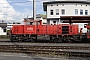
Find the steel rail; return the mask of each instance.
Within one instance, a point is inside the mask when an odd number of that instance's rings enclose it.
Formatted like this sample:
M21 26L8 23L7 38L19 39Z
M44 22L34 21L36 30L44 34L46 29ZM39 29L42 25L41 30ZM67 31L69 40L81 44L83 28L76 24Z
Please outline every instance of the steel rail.
M75 46L71 47L73 46L62 46L64 47L60 46L37 46L23 45L2 45L4 46L0 45L0 52L6 52L19 53L27 53L38 54L36 53L41 54L50 54L54 53L56 55L65 55L65 54L69 56L77 56L90 57L90 52L86 52L82 51L84 52L78 52L72 50L77 50L77 51L80 50L87 50L85 51L90 50L90 47L85 47ZM63 50L64 48L66 51ZM69 51L67 50L71 50L72 51ZM62 48L62 51L61 50Z

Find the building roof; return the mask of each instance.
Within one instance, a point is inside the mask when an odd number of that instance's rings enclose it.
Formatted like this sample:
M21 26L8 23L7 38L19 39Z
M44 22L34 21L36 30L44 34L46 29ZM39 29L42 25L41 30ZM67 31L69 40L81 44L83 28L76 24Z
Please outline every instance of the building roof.
M86 4L90 4L90 2L88 1L50 1L48 2L43 2L43 5L44 11L47 11L47 5L50 4L63 3L79 3Z
M22 22L38 22L43 20L25 20Z
M36 18L40 18L41 17L45 19L46 19L46 15L42 14L38 14L37 13Z
M5 28L7 27L7 23L0 23L0 27Z
M36 17L36 19L39 18L43 17L41 18L46 19L46 15L42 14L37 14ZM33 20L33 17L27 17L29 18L24 18L24 20L28 20L26 19L30 20Z
M90 22L90 20L73 20L70 22L75 23L86 23ZM65 20L61 23L69 23L69 20Z
M90 16L60 16L60 19L63 20L63 23L70 23L70 19L72 23L86 23L90 22Z
M60 19L63 20L90 20L90 16L60 16Z

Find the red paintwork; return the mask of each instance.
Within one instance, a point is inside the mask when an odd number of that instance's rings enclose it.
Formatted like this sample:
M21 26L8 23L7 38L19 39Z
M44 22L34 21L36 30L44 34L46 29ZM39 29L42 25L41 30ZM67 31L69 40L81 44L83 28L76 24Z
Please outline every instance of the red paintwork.
M87 24L86 28L90 28L89 24L88 26Z
M24 25L14 25L12 29L12 34L24 34Z
M24 25L24 34L36 34L36 26L34 25Z
M89 33L90 30L86 33L88 34L87 37L89 40L90 38L90 31ZM89 29L90 29L90 24L89 26L87 23L86 28Z
M73 25L68 24L64 24L54 25L42 25L42 24L41 20L39 25L25 25L27 24L23 25L14 25L12 29L12 34L31 34L29 35L33 34L37 35L35 34L40 35L77 35L78 33L78 25L75 25L71 24ZM68 30L69 33L67 34L62 34L62 26L68 26L69 27ZM36 22L35 20L34 22Z
M88 38L89 39L90 39L90 35L86 37Z

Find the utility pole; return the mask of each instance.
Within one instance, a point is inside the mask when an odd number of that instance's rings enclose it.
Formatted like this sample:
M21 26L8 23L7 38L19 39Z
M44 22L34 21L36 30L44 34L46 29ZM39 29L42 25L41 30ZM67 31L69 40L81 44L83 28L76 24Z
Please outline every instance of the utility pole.
M36 20L36 0L33 0L33 20Z

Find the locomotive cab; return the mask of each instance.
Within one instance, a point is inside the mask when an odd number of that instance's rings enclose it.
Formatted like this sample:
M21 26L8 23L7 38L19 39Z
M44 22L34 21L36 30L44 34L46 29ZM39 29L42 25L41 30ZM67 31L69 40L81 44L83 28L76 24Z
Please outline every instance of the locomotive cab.
M42 20L24 20L23 23L24 21L24 25L42 25Z
M43 25L42 24L42 20L24 20L24 34L28 35L27 36L27 40L34 41L38 40L37 39L37 34L39 30L38 27L39 26Z
M37 39L37 27L38 25L42 25L42 21L40 20L24 20L23 23L24 21L24 25L14 25L11 30L11 35L10 40L13 41L24 41L22 40L26 41L30 41L33 40L33 41Z

